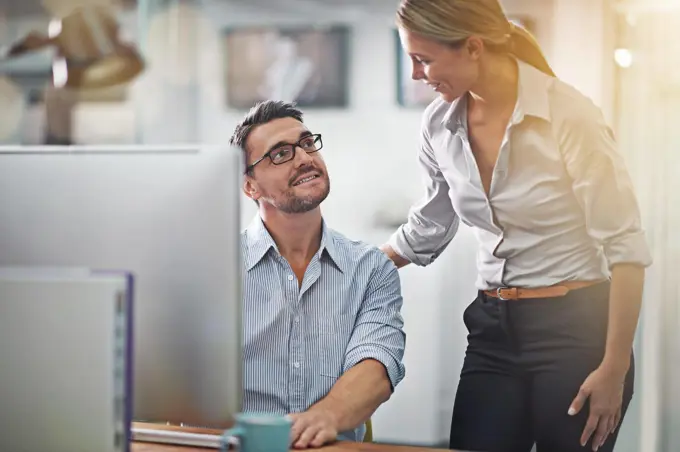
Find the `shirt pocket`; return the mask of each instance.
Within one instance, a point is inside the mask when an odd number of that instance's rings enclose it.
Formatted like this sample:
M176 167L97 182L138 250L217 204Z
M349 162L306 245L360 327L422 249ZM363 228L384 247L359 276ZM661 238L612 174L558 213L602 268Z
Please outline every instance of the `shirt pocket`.
M319 367L319 371L322 376L335 380L342 374L348 339L354 324L347 323L353 320L345 316L341 316L337 317L333 316L318 319L317 324L316 347L318 347Z

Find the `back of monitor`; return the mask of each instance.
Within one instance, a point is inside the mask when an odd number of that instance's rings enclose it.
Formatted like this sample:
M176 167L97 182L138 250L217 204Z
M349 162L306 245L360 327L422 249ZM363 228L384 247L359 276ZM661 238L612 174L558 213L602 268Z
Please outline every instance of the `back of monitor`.
M241 156L239 150L196 146L181 148L127 147L78 147L0 148L0 265L24 266L37 265L79 266L100 269L120 269L132 272L135 278L134 375L134 418L138 421L179 423L217 428L230 425L234 414L240 410L242 393L240 224L239 219Z

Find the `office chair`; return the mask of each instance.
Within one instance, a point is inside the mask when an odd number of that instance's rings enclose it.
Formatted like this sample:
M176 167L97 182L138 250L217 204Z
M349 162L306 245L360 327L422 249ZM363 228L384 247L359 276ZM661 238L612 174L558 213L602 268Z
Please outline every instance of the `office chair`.
M370 418L365 422L366 427L366 431L363 440L363 442L372 442L373 440L372 422Z

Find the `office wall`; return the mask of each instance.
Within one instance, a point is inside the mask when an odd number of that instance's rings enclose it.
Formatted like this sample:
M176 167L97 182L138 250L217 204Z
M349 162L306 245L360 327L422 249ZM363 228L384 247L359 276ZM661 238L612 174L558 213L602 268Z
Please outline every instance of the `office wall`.
M256 2L207 0L170 2L181 5L180 13L160 17L152 10L147 18L124 17L126 35L141 39L150 63L147 73L133 87L131 100L125 104L80 105L76 114L76 138L83 142L109 142L132 143L141 138L147 142L188 142L225 143L242 113L225 109L220 29L242 24L345 23L352 25L350 106L345 110L306 111L308 126L324 135L324 154L331 175L332 192L324 207L324 214L331 226L350 236L380 245L393 230L383 220L399 221L421 192L415 157L421 110L398 108L396 101L395 56L392 29L395 0L370 1L370 9L346 9L299 0L260 1ZM465 334L461 313L474 296L475 256L476 243L469 229L463 227L449 248L430 269L408 268L401 271L405 301L404 312L408 342L406 355L407 377L392 398L375 416L375 437L380 441L434 444L446 442L458 374L464 356ZM606 101L609 84L602 78L606 60L598 56L597 46L584 44L583 40L600 40L603 34L602 11L599 0L506 0L504 4L509 13L530 15L537 19L537 35L556 71L600 102ZM171 45L180 30L194 37L179 46ZM245 202L243 220L246 225L255 212L253 203ZM586 65L581 57L583 47L588 48L592 59ZM198 13L192 13L191 4L201 6Z
M555 0L552 38L551 62L556 73L562 78L580 89L583 93L592 98L594 102L602 107L609 122L613 121L613 100L614 90L612 86L614 75L613 53L615 34L612 7L614 0ZM588 70L583 69L587 64Z

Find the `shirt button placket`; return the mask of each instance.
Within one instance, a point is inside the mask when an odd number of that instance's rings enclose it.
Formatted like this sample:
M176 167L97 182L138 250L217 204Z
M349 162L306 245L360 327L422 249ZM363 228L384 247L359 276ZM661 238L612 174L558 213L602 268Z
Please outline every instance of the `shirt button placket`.
M304 370L304 355L303 350L304 346L303 335L301 330L302 326L299 317L299 287L297 279L292 270L286 263L286 267L287 274L285 277L284 291L286 296L286 301L293 319L291 324L290 339L290 367L291 411L296 412L303 411L305 407L302 404L304 394L303 387L304 380L303 376Z
M292 351L291 358L292 364L292 371L293 391L292 398L294 411L301 411L305 408L302 403L304 394L304 354L302 350L303 344L301 328L301 322L299 322L298 318L295 318L292 327L292 338L295 345Z
M296 411L302 411L306 408L303 406L304 388L304 335L302 330L303 326L300 320L299 308L300 304L299 295L299 289L297 283L297 279L292 275L288 278L294 286L292 289L292 294L293 298L292 302L295 307L292 312L293 320L291 327L292 341L294 345L292 352L293 380L293 406Z

